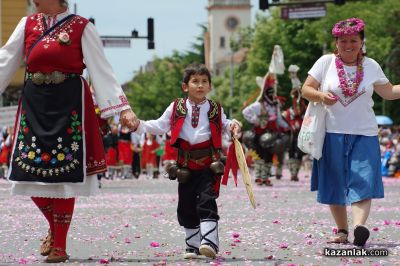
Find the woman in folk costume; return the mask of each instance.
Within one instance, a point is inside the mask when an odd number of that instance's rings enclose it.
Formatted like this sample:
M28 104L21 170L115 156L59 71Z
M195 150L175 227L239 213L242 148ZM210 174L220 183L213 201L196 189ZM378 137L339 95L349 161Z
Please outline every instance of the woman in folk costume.
M300 89L301 91L301 83L297 75L299 68L297 65L290 65L288 69L290 76L292 84L292 89L290 95L292 98L292 103L291 107L284 111L283 116L289 123L292 129L292 136L289 151L289 168L291 176L291 181L299 181L298 174L301 164L304 153L297 147L297 142L298 136L301 126L306 108L307 107L304 99L301 98Z
M260 185L265 184L272 187L272 184L270 180L270 172L272 165L272 158L277 148L282 149L279 147L275 147L276 142L280 143L277 145L284 145L283 141L275 141L278 137L278 133L286 132L289 131L289 125L283 118L281 115L280 107L274 93L274 87L276 79L274 74L268 72L264 78L258 77L256 78L257 83L261 89L260 94L257 101L244 108L242 112L245 119L250 123L254 125L253 130L255 137L253 141L253 144L257 153L261 158L255 162L255 171L256 183Z
M81 76L86 63L96 91L96 98L104 118L120 113L122 124L134 129L138 122L112 72L111 68L104 55L100 39L93 25L84 18L69 13L66 0L34 0L38 13L22 18L7 43L0 50L0 92L4 90L24 59L26 63L26 78L16 120L13 147L8 178L12 183L12 194L30 196L45 216L49 225L48 234L40 248L40 254L47 257L45 262L62 262L68 259L66 251L66 239L74 208L75 197L93 195L98 189L97 174L106 170L104 151L91 95L87 83Z

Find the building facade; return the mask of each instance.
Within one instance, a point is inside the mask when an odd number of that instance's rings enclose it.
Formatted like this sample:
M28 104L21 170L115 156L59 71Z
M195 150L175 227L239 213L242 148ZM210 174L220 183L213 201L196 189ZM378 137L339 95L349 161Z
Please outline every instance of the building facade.
M241 56L234 56L231 51L230 46L230 39L234 37L239 28L248 27L251 25L251 7L250 0L208 0L208 30L205 35L205 59L207 67L215 74L220 75L226 65L227 58L231 58L235 59Z
M21 18L32 12L31 9L30 0L0 0L0 46L3 46L7 41L11 35ZM11 105L16 104L19 98L24 81L24 69L25 68L21 67L2 96L2 102L0 102L0 105Z

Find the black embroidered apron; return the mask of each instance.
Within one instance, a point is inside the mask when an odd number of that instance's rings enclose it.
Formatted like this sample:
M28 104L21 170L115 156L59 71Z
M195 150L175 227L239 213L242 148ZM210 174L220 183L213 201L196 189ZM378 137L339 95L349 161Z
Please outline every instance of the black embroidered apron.
M15 143L11 167L10 181L25 181L50 183L79 182L83 182L84 176L82 122L82 80L79 77L66 79L62 84L37 85L33 84L31 80L27 81L23 91L20 108L18 128L15 135L17 139Z

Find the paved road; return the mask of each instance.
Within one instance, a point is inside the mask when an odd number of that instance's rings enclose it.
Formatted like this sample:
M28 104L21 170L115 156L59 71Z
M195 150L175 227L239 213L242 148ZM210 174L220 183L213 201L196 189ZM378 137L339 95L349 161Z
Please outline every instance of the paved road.
M68 249L71 258L67 264L74 265L98 265L108 263L114 265L361 265L400 265L400 179L385 179L385 199L374 201L368 225L371 230L371 237L367 249L380 248L389 249L390 255L386 257L347 257L331 258L323 255L323 247L338 248L352 248L352 245L329 245L325 242L332 234L334 226L327 207L316 203L315 193L309 192L309 178L301 178L301 182L289 182L286 171L283 180L274 180L274 187L255 187L255 194L258 205L256 210L252 209L242 184L235 188L231 179L227 187L223 187L218 202L221 217L220 224L220 253L216 260L201 259L187 262L182 259L182 253L184 249L184 235L176 220L177 192L177 183L165 179L153 180L142 177L138 180L105 180L100 195L88 198L79 198L69 236ZM37 253L40 243L39 239L44 236L47 229L44 219L28 197L9 197L9 185L6 181L0 180L0 265L33 264L42 264L43 258Z

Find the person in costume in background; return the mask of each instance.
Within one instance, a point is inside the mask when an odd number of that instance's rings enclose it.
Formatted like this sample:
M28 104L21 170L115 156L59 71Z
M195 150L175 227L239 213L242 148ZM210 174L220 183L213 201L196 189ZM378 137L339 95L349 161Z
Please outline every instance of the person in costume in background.
M358 18L351 18L337 22L332 29L332 34L335 39L336 53L322 56L314 65L308 73L309 75L302 88L302 96L312 102L324 103L328 110L326 117L326 134L324 142L322 157L318 160L314 159L311 184L311 191L318 191L317 201L329 205L331 213L336 223L338 233L331 241L335 243L346 243L348 239L348 225L346 205L351 205L353 220L353 244L357 246L364 246L370 235L369 231L365 225L370 212L372 199L385 197L381 174L381 162L378 136L378 128L373 109L373 100L371 95L375 92L384 99L391 100L400 98L400 85L393 86L386 77L378 63L365 55L363 51L365 22Z
M175 164L177 160L178 156L178 152L177 148L171 146L171 132L167 132L165 135L166 137L164 149L164 153L163 162L164 169L168 169L169 168L171 164Z
M142 146L140 142L141 142L141 136L135 133L136 132L131 132L131 141L133 148L133 152L132 167L132 173L135 178L138 179L140 175L141 171L141 158Z
M219 218L216 200L219 195L220 180L225 166L219 161L222 144L222 133L239 132L241 126L234 120L228 120L223 112L222 107L214 101L207 98L207 94L211 91L211 76L207 68L200 64L190 64L184 71L182 89L187 95L186 99L180 98L171 103L161 117L157 120L141 121L137 130L139 133L144 132L155 134L163 134L171 131L171 146L178 148L178 155L177 164L167 169L170 179L177 178L179 183L178 190L178 223L185 228L186 238L186 248L185 259L196 258L199 254L214 258L219 250L218 223Z
M279 133L287 132L290 130L287 122L283 119L278 102L274 93L274 84L276 78L274 74L268 73L263 78L257 77L256 81L260 88L260 94L256 101L243 109L242 113L244 118L250 123L254 125L253 130L255 134L254 143L255 149L260 158L259 160L255 161L255 180L258 185L265 184L269 186L272 186L270 179L273 155L275 152L272 148L276 141L272 141L273 136L278 137ZM270 137L266 141L269 145L264 145L261 140L263 135ZM280 145L284 145L282 142Z
M292 133L290 146L289 151L289 159L288 163L291 176L291 181L299 181L298 176L302 161L302 158L304 154L297 146L298 139L298 135L300 130L306 108L307 107L304 99L301 98L300 90L302 85L297 75L299 68L297 65L290 65L288 69L292 83L292 89L290 93L292 100L291 107L284 111L283 115L290 125L292 129Z
M1 172L0 177L4 179L7 175L11 149L12 143L12 128L10 127L4 127L1 133L0 140L0 151L1 149L0 156L0 170Z
M275 172L274 172L276 179L280 180L282 178L283 168L285 157L285 153L289 148L289 129L287 129L283 131L288 133L288 135L284 138L288 141L283 142L285 143L280 145L282 146L274 152L272 161L274 166L275 166ZM286 102L286 97L276 95L276 102L279 109L280 110L282 110L282 107L285 106ZM272 171L273 173L273 168L271 168L269 176L273 176ZM289 122L287 121L285 116L282 116L285 121L289 124Z
M142 159L141 157L142 168L147 170L146 171L147 175L151 178L158 178L157 153L156 155L156 153L160 146L156 140L156 136L149 133L145 133L145 139L142 146Z
M106 177L112 179L117 176L118 163L119 159L118 150L118 125L112 123L111 128L111 132L110 132L103 137L103 141L106 157L107 172L105 173Z
M128 127L120 126L118 136L118 159L122 169L122 178L131 178L132 174L132 170L131 168L133 157L133 145L131 139L131 133Z
M104 55L100 39L93 25L85 18L69 13L67 0L33 0L37 13L21 19L7 43L0 50L0 92L3 92L24 60L26 64L25 83L16 119L15 134L8 178L12 183L12 194L30 196L47 220L49 227L48 234L40 248L40 254L47 257L45 262L63 262L67 260L66 244L67 234L73 213L76 197L94 195L98 190L97 174L106 171L105 156L98 124L92 99L87 83L81 76L83 70L87 65L95 90L95 95L103 119L119 113L123 125L133 129L137 126L138 121L114 76L111 68Z

